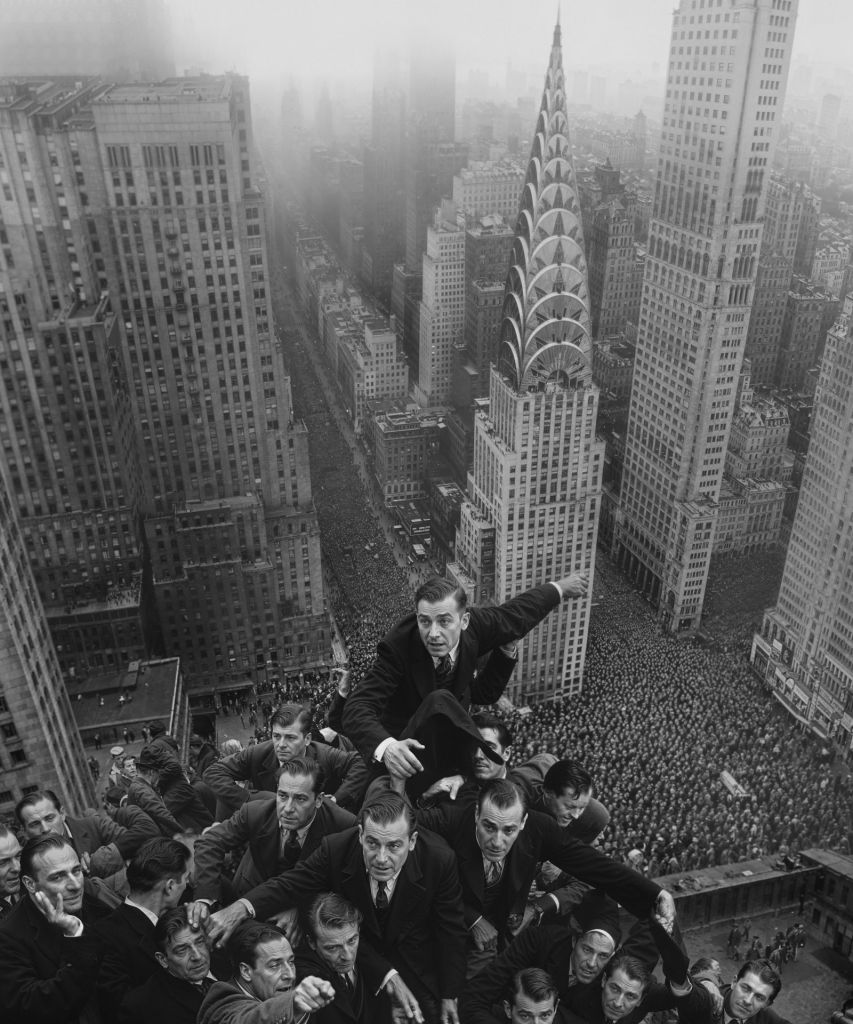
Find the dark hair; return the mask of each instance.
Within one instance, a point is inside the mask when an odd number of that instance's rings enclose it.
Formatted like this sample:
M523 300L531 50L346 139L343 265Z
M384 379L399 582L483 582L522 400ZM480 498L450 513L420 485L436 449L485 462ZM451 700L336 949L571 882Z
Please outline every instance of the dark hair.
M390 790L378 792L364 803L358 815L358 823L363 827L367 824L368 820L376 825L387 826L397 821L401 817L405 817L408 827L408 834L411 835L416 826L414 813L409 801L399 794Z
M467 605L467 595L463 587L442 577L434 576L423 582L415 592L415 608L422 600L432 604L443 601L448 597L453 596L460 612L466 611Z
M512 735L506 723L496 715L488 712L478 712L471 716L471 720L476 727L480 730L485 729L491 729L495 731L497 735L497 740L500 745L505 748L512 745L513 739Z
M739 970L735 980L739 980L747 973L754 973L762 983L772 986L772 992L769 1003L775 999L782 987L782 980L779 973L769 960L763 958L746 961Z
M253 920L243 923L237 927L226 943L226 948L234 973L239 973L240 963L255 967L257 963L257 947L264 943L287 937L280 929L271 925Z
M306 915L307 932L316 940L319 927L336 928L348 925L355 924L360 926L363 916L360 910L338 893L320 893L311 904Z
M483 805L487 799L499 810L508 810L520 802L523 812L527 812L527 799L521 788L508 779L491 779L479 791L477 806L478 813L482 813Z
M22 811L28 807L34 806L41 801L45 799L51 802L57 811L62 811L62 803L55 793L49 789L43 790L37 790L26 795L16 804L14 812L16 817L20 824L24 824L21 815Z
M558 999L558 989L551 976L543 968L529 967L516 972L512 979L509 995L509 1002L514 1005L517 996L523 995L535 1002L543 1002L553 998L555 1005Z
M689 974L695 975L701 972L705 972L720 973L712 966L716 963L719 968L719 958L711 956L704 956L696 959L690 967Z
M325 773L321 765L311 757L301 757L287 760L279 767L276 778L280 780L283 775L293 777L310 776L312 780L312 791L316 797L321 794L326 780Z
M115 807L120 807L122 800L126 794L126 791L117 786L111 786L105 791L104 795L106 802Z
M611 978L616 969L620 969L631 981L637 981L641 983L643 993L648 987L652 977L651 973L645 964L637 958L626 954L621 954L610 960L604 969L605 978Z
M7 826L4 822L0 821L0 839L3 839L9 836L12 836L17 839L18 837L16 832Z
M270 733L274 726L285 728L295 724L303 735L310 734L312 727L312 711L309 706L298 704L286 704L277 708L269 719Z
M190 861L191 853L188 847L183 843L173 839L160 837L148 840L141 845L128 864L126 871L128 885L131 892L146 893L153 891L157 884L171 878L180 878L185 872Z
M555 762L547 771L543 780L543 789L560 797L568 789L574 791L578 795L591 790L593 784L591 776L587 770L575 760L563 759Z
M28 839L21 850L20 859L20 874L35 880L34 857L43 855L52 849L61 849L67 847L76 853L73 845L66 836L51 832Z
M178 932L191 926L189 922L186 904L166 910L159 918L154 930L154 940L158 950L165 954L169 945Z

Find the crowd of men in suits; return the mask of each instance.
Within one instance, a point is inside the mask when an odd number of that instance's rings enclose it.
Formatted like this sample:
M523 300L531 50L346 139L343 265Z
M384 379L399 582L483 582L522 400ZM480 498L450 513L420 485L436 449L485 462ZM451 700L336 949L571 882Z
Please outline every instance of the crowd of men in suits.
M372 666L353 693L342 686L333 712L336 746L313 735L311 710L299 705L280 706L270 718L270 740L207 764L199 786L183 777L171 737L156 734L137 760L138 778L108 814L69 815L52 791L31 792L16 805L16 829L0 828L0 1000L9 1024L142 1024L261 1024L315 1019L320 1024L420 1021L429 1024L566 1021L572 1024L633 1024L655 1009L673 1009L685 1024L782 1021L770 1007L782 982L770 963L746 961L730 987L689 970L671 896L655 882L592 845L611 815L593 795L593 779L581 763L545 752L511 766L512 736L503 718L470 707L495 703L515 668L518 642L561 602L586 599L587 579L577 574L526 591L499 607L470 608L463 590L441 579L430 580L416 593L415 610L381 640ZM620 913L633 921L623 944ZM651 977L659 960L666 981Z

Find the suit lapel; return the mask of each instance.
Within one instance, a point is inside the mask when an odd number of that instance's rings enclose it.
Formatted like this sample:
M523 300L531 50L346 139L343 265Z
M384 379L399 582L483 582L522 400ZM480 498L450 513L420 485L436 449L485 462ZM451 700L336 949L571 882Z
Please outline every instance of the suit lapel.
M468 889L481 907L485 889L485 880L482 853L473 834L473 825L471 825L471 832L456 849L458 869L463 888L463 892ZM467 815L462 828L467 828L469 824Z
M416 845L407 858L398 878L389 907L385 932L386 940L389 944L404 933L412 917L411 909L429 898L423 883L423 875L419 847Z
M505 888L506 892L515 894L515 901L523 907L529 888L529 880L535 875L536 857L531 853L530 842L526 837L526 833L523 829L511 849L507 859L506 868L509 872L508 884ZM509 911L514 912L519 909L510 903Z
M270 873L277 873L280 841L280 832L275 803L268 814L264 816L257 829L250 837L250 846L254 863L259 872L263 875Z
M370 907L369 913L364 913L364 924L368 926L369 930L381 943L384 937L376 916L366 869L364 863L361 847L356 837L354 847L341 871L341 885L342 893L351 902L359 908Z

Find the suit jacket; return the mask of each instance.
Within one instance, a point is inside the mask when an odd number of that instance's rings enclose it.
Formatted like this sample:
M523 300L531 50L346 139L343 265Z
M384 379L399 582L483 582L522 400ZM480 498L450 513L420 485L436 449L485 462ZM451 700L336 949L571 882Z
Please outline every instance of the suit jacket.
M678 1017L680 1024L722 1024L724 1017L716 1012L710 993L701 985L694 983L692 990L687 996L677 998L675 1004L678 1010ZM789 1020L781 1016L770 1007L765 1007L749 1018L747 1024L792 1024ZM732 988L728 985L720 989L725 1003Z
M202 988L175 977L155 962L156 973L152 974L144 983L126 992L118 1010L113 1016L104 1015L104 1024L111 1024L116 1021L120 1024L150 1024L155 1021L161 1024L195 1024L204 998Z
M346 703L343 713L344 731L353 741L368 764L380 742L391 736L398 738L426 695L438 688L433 660L420 637L415 616L413 612L391 629L379 643L374 663ZM559 602L559 593L553 585L545 584L519 595L502 605L482 608L471 607L468 628L461 633L455 670L448 688L467 711L472 703L492 704L500 697L516 662L495 649L527 635ZM493 651L495 661L481 679L476 673L479 658Z
M276 792L279 766L272 741L266 741L210 764L204 775L204 780L213 791L221 805L233 813L251 796L250 791L235 785L235 781L248 781L255 791ZM343 807L356 812L360 807L366 782L366 767L357 752L337 750L326 744L310 741L306 756L317 761L323 769L326 779L324 788Z
M313 1013L311 1019L314 1024L374 1024L382 1012L380 998L373 995L383 978L367 977L363 957L356 957L356 983L351 994L344 981L338 973L331 970L328 965L305 943L296 951L296 962L297 978L302 979L311 976L328 981L335 989L335 1000L326 1007Z
M90 874L95 877L108 877L124 869L124 862L144 839L140 836L131 834L128 830L102 813L98 813L79 818L66 817L66 825L70 833L71 841L79 855L90 854Z
M0 924L0 1004L4 1024L95 1024L98 1020L95 992L98 968L98 943L92 924L107 913L97 903L85 897L80 915L84 922L84 933L78 938L66 938L45 919L31 899L27 895Z
M500 892L488 918L505 938L508 916L523 913L538 863L546 859L584 881L603 890L637 917L647 917L654 906L660 887L632 870L573 838L550 817L539 812L529 811L525 826L511 848L505 861ZM465 923L468 928L482 915L485 884L483 857L475 836L475 803L458 807L446 806L418 813L419 822L444 838L456 854L464 896Z
M140 986L160 968L155 958L154 925L140 910L125 903L118 907L107 917L98 923L95 929L101 948L101 964L98 981L98 996L104 1021L115 1020L120 1005L127 992Z
M133 849L125 855L125 859L131 859L141 845L149 839L161 837L161 832L151 817L138 806L126 804L115 809L112 816L114 821L127 830L133 837Z
M180 823L171 813L161 796L148 781L139 777L134 777L131 782L128 791L127 805L140 807L155 823L163 836L170 838L176 834L184 831Z
M249 845L233 878L233 889L239 897L278 873L280 834L275 797L264 797L244 803L231 818L214 826L196 841L194 851L196 881L194 897L216 900L222 899L221 882L223 861L228 852ZM304 860L317 849L324 836L353 827L356 823L355 815L324 798L305 837L298 861Z
M292 992L283 993L263 1002L246 994L241 988L232 981L215 983L205 997L197 1017L198 1024L290 1024L294 1019Z
M357 828L323 838L320 847L310 857L245 895L261 921L288 907L308 905L317 892L335 891L359 908L363 914L360 948L367 969L380 980L393 965L416 995L423 991L435 998L457 998L464 982L466 934L462 918L462 894L453 854L439 838L420 829L414 850L409 853L397 881L384 926L380 926L375 911Z

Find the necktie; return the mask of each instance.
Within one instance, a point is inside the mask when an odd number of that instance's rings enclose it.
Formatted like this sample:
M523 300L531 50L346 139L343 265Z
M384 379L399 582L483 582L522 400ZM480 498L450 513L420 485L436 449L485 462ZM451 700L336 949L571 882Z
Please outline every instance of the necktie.
M352 976L352 972L346 972L343 976L345 986L347 993L350 997L354 994L354 981Z
M281 865L283 870L288 870L295 865L299 857L301 850L298 840L296 829L291 829L284 833L280 856Z
M375 901L376 910L383 911L388 909L389 903L386 888L386 882L381 880L377 882L377 889Z
M440 686L445 686L452 676L454 666L451 658L449 654L445 654L439 660L435 668L436 674L436 678Z
M496 884L500 879L502 875L503 865L503 861L488 861L486 871L485 878L486 884L490 886Z

